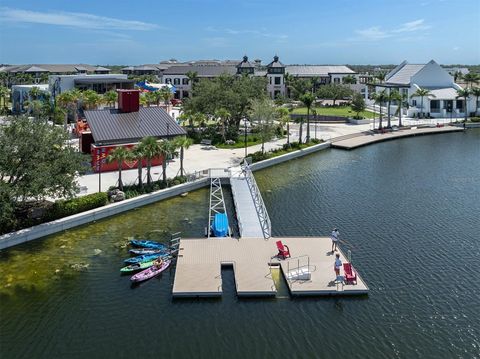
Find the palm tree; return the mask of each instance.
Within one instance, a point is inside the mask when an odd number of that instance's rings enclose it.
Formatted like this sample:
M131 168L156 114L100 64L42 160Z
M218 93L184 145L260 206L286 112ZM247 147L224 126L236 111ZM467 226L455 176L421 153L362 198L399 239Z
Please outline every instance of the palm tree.
M385 81L386 77L386 72L382 71L378 73L375 77L379 82L381 84Z
M156 102L156 96L154 92L149 92L145 93L145 98L147 103L147 107L150 107L150 105Z
M163 157L162 162L162 180L165 185L167 184L167 175L166 171L167 167L167 162L168 158L172 156L176 153L176 149L178 148L177 144L173 141L167 140L163 140L158 143L159 149L159 154Z
M314 95L309 92L307 92L300 97L300 101L306 106L307 110L307 129L306 142L307 144L310 140L310 111L313 103L315 99Z
M478 73L474 73L470 72L462 76L462 77L465 82L467 86L467 88L472 86L472 84L478 84L480 81L480 76Z
M2 108L6 108L7 106L7 98L9 94L9 91L7 87L1 86L0 87L0 100L2 104Z
M282 125L282 130L285 123L287 126L287 146L290 146L290 133L289 129L290 113L290 109L293 110L293 107L289 108L281 107L277 109L278 117L279 120Z
M152 160L157 157L161 154L160 144L155 137L150 136L142 138L141 142L143 148L143 154L146 159L147 163L147 185L150 186L152 180L151 176L151 172ZM164 160L165 162L165 157Z
M104 102L108 105L106 106L114 107L117 100L117 95L116 91L112 90L110 90L103 95L104 99Z
M423 101L424 97L436 97L435 95L431 94L431 93L428 89L418 88L415 93L414 93L409 97L420 97L421 99L421 108L422 118L424 113L423 106Z
M82 95L82 104L84 108L89 110L94 109L96 109L101 103L103 99L100 95L93 90L88 90L84 91Z
M68 118L68 113L76 103L75 100L73 93L71 91L67 91L62 93L57 96L56 101L59 106L65 110L64 123L64 129L66 132L67 128Z
M463 89L458 89L456 99L464 97L464 111L465 121L467 121L468 114L467 113L467 101L470 95L470 90L467 88Z
M193 144L193 140L191 138L185 137L178 137L174 140L175 146L176 148L180 148L180 174L183 178L184 174L184 165L183 167L184 159L184 150L189 148L190 145Z
M474 110L476 114L477 112L478 106L478 102L480 95L480 88L478 87L474 87L470 89L471 95L475 96Z
M222 131L222 136L224 143L226 140L226 124L228 120L228 118L232 115L224 108L220 108L215 111L215 117L220 120Z
M398 114L399 120L399 127L402 127L402 111L405 95L403 95L397 90L393 90L389 95L389 100L392 101L396 101L397 103L398 104L396 113ZM389 122L389 127L390 125L390 120Z
M143 177L142 171L143 163L143 159L145 158L144 153L144 147L143 143L139 142L136 146L135 145L131 151L131 159L133 159L137 161L138 176L138 184L141 189L143 186L143 181L142 177Z
M29 94L29 96L31 100L38 100L42 94L43 93L38 86L34 86L30 89Z
M122 169L123 163L124 161L129 159L131 154L129 150L122 146L119 146L110 152L106 159L107 163L116 162L117 162L118 168L118 185L120 190L123 191L122 173Z
M165 106L168 106L173 96L172 92L171 91L168 87L162 87L159 91L161 94L161 96L164 101Z
M186 75L189 80L191 84L191 85L192 95L193 93L194 88L194 84L198 79L198 73L194 71L188 71L186 74Z
M380 131L383 127L382 124L383 117L382 116L382 106L387 100L387 96L388 96L385 91L386 90L384 90L377 93L375 93L373 97L376 104L377 103L378 103L380 108L379 123L379 127Z

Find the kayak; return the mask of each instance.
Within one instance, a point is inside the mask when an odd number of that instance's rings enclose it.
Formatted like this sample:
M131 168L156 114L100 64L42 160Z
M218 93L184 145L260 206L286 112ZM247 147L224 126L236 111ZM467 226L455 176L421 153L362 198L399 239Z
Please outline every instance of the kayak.
M146 248L138 248L134 249L130 249L129 252L136 255L154 254L161 253L166 253L166 249L162 249Z
M126 259L125 261L123 262L132 264L135 263L144 262L154 260L160 257L165 257L169 255L165 253L157 253L155 254L150 254L142 255Z
M137 247L150 248L159 249L166 248L166 246L165 244L153 241L145 240L130 240L130 244Z
M147 268L152 266L155 262L155 260L150 260L152 261L141 262L132 264L124 267L119 270L124 273L129 272L131 272L139 270L143 270Z
M168 260L163 260L160 265L154 265L143 271L136 274L131 277L131 281L134 282L140 282L146 280L155 276L159 274L166 269L170 265L171 261L170 259L166 259Z

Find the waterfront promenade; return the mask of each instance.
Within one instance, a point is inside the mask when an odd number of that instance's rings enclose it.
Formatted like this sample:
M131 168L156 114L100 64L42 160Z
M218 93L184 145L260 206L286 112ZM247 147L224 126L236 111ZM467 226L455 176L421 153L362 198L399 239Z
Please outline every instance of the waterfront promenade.
M245 152L244 148L229 149L219 149L211 147L199 145L193 145L185 150L184 168L186 173L192 173L210 168L214 165L217 168L225 168L238 166L245 156ZM360 136L363 132L372 130L372 124L359 125L355 125L343 123L335 124L315 124L311 123L311 138L315 138L315 126L316 128L317 138L327 141L331 141L337 138ZM99 188L99 175L95 173L91 173L80 177L77 180L82 190L80 195L98 192ZM118 177L118 171L101 173L101 187L102 191L106 191L109 187L117 185ZM122 171L122 178L125 185L134 184L137 179L138 173L136 168ZM180 174L180 162L178 158L168 163L167 172L167 177L172 178ZM287 142L287 138L282 138L265 143L265 150L268 151L280 148ZM432 120L415 120L403 119L402 121L407 125L414 125L431 124ZM291 135L290 142L298 141L298 125L291 123L290 130ZM154 180L161 178L162 172L161 166L154 166L152 169L152 175ZM261 150L261 145L248 146L248 154ZM434 121L444 124L448 122L448 119ZM302 138L305 139L306 133L305 125ZM144 180L146 180L146 169L143 169ZM396 125L398 121L393 120L391 124Z

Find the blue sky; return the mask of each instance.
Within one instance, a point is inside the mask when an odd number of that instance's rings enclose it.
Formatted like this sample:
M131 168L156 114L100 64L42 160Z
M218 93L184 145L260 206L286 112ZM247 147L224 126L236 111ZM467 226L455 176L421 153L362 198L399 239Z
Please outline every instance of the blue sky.
M217 0L134 1L88 0L78 1L52 0L18 1L1 0L0 5L0 63L61 63L128 64L154 63L171 58L182 60L205 59L240 59L245 53L251 58L261 58L265 64L276 54L286 63L347 64L375 64L398 63L405 59L411 63L426 62L433 59L441 63L480 64L480 0L350 0L318 1Z

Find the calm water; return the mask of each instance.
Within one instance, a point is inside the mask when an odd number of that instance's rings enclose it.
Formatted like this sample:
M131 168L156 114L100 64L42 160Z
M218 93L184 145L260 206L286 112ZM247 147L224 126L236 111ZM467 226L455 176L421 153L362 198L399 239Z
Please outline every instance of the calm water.
M277 236L327 235L333 226L338 226L353 253L353 260L372 291L367 298L344 298L290 299L282 285L278 299L240 300L235 296L232 271L224 271L224 297L217 300L172 300L170 294L174 272L168 272L135 288L130 288L129 277L120 276L118 270L126 253L124 246L128 236L143 235L165 240L170 232L181 231L184 237L198 237L203 231L207 217L208 190L200 190L184 198L177 198L2 252L0 258L0 358L125 358L129 357L234 358L480 358L480 283L478 279L480 244L480 130L471 130L464 134L449 134L406 139L374 145L349 152L330 150L256 173ZM84 271L74 270L72 263L87 267Z

